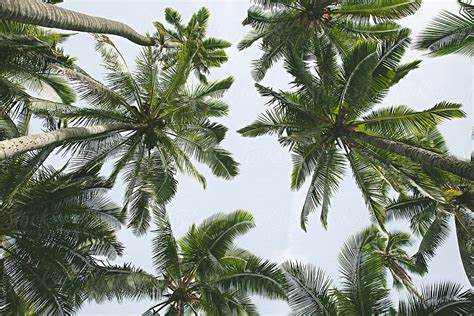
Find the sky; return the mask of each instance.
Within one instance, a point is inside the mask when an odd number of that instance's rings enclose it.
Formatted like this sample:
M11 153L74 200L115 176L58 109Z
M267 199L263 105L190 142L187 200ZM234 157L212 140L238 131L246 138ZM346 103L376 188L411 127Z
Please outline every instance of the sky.
M180 175L177 195L167 208L175 235L182 236L193 223L197 224L214 213L244 209L253 213L257 227L238 240L237 244L262 257L278 262L294 259L321 267L337 283L338 275L337 254L347 238L371 224L360 193L348 171L332 203L327 231L320 225L318 213L310 217L308 232L301 231L299 224L299 215L309 182L298 193L290 190L290 155L286 149L280 147L275 137L243 138L235 131L252 122L265 108L266 100L258 95L250 74L251 61L261 54L256 46L239 53L235 45L250 30L240 25L250 5L250 1L131 1L67 0L61 6L84 13L125 22L140 33L153 32L153 20L164 21L164 8L172 7L180 12L186 20L203 5L211 11L208 36L226 39L234 44L228 51L229 61L221 68L212 71L211 78L223 78L230 75L235 78L235 83L224 98L230 106L230 114L219 121L230 129L223 144L240 163L240 174L231 181L214 178L204 165L201 169L207 177L208 185L205 191L191 177ZM390 92L381 105L406 105L418 110L426 109L443 100L462 103L469 118L444 123L441 127L451 152L460 157L469 157L471 149L473 66L468 57L454 56L430 58L415 50L410 50L403 60L423 59L420 68L412 72ZM447 280L458 282L468 287L469 283L463 271L457 247L456 237L453 231L430 264L430 272L422 278L415 277L415 285ZM64 43L66 53L78 58L78 64L97 79L103 78L103 70L91 36L87 34L77 34ZM123 228L118 235L126 247L125 254L116 263L130 262L153 274L150 234L139 238ZM153 305L149 300L95 303L86 304L78 314L82 316L115 315L120 316L139 315ZM404 19L401 23L417 33L442 9L457 11L455 0L425 0L420 10L413 16ZM267 75L262 84L275 88L287 89L290 78L278 63ZM256 298L256 302L261 315L286 315L290 310L285 302L272 301ZM111 36L131 67L141 47L124 39ZM115 202L121 204L123 185L119 183L109 194ZM407 223L399 223L394 228L408 231ZM394 290L394 298L403 295Z

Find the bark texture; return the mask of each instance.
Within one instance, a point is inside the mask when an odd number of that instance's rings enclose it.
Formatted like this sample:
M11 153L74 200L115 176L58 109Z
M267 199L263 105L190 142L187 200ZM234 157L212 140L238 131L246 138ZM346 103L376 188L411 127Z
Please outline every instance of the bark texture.
M87 127L75 127L59 129L51 132L29 135L2 141L0 141L0 160L6 159L25 152L43 148L50 145L57 145L64 141L71 140L78 140L110 132L133 129L138 128L135 125L123 123L113 123L115 124L102 125Z
M474 180L474 164L470 162L461 160L448 155L442 155L424 149L398 142L374 136L359 132L349 131L346 136L358 139L371 145L405 157L415 162L436 167L445 171L447 171L469 180Z
M87 15L46 3L40 0L0 0L0 19L9 20L27 24L32 24L47 27L75 31L116 35L123 37L137 44L144 46L152 46L157 44L155 39L139 34L129 26L123 23L103 18Z

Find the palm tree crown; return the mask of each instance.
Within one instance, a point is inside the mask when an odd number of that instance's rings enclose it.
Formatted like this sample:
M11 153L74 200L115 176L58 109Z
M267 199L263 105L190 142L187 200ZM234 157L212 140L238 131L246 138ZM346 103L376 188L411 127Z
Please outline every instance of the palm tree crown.
M255 5L248 10L248 15L242 24L249 25L254 29L239 43L239 49L245 49L261 39L261 47L263 54L260 59L254 61L253 77L257 80L261 80L274 62L281 58L290 47L296 46L304 50L309 50L313 47L318 47L320 41L328 41L344 56L357 38L386 38L394 35L401 28L393 21L414 13L422 5L420 0L385 0L379 1L365 0L361 1L347 0L257 0ZM318 60L322 61L318 55Z
M174 196L176 189L175 173L179 171L191 174L205 187L205 178L194 166L191 159L208 165L216 176L229 179L238 174L238 165L227 151L219 146L228 130L220 124L211 121L210 118L225 116L228 111L228 105L219 98L232 85L233 77L205 83L197 83L191 86L186 84L191 72L199 65L193 56L200 51L192 51L190 47L182 47L173 55L164 52L162 48L147 47L143 49L136 61L136 70L132 72L110 39L103 35L95 35L97 42L97 49L102 55L107 72L106 76L107 86L93 79L80 69L73 70L56 65L55 68L70 78L83 99L94 107L78 107L56 103L44 102L33 107L35 112L44 113L79 124L100 128L100 133L95 133L87 140L71 144L66 147L79 155L74 159L76 164L88 168L103 164L107 159L116 158L110 179L113 183L122 171L127 184L124 209L130 216L129 224L139 233L144 233L149 225L152 209L166 203ZM166 63L171 55L175 61L172 65ZM219 63L208 62L207 67L218 65ZM204 49L198 45L197 50Z
M397 37L381 44L371 41L360 41L344 59L341 65L337 65L332 46L328 44L324 47L325 63L316 63L313 68L305 62L305 55L301 56L293 50L287 57L286 67L294 78L293 82L297 90L293 92L276 91L257 84L260 94L270 98L269 103L272 107L254 123L240 130L241 135L252 137L268 134L277 135L281 144L290 148L294 165L291 177L291 187L299 190L308 176L312 175L311 183L301 215L301 226L305 228L308 214L321 205L321 222L326 225L330 199L336 190L348 162L355 180L373 217L382 225L384 221L383 205L386 201L386 193L389 187L401 192L423 181L422 173L414 171L420 167L399 155L403 152L392 152L392 147L410 145L410 151L419 148L441 153L445 150L444 143L435 126L443 120L458 117L465 117L458 104L442 102L425 111L417 112L404 106L395 106L371 110L380 102L387 91L411 70L417 67L418 61L401 65L400 60L410 41L408 31L402 30ZM393 145L380 147L379 141L391 140Z
M228 214L220 213L212 216L198 226L193 225L184 237L177 241L173 235L169 221L164 210L160 210L156 217L156 228L152 246L154 265L158 274L156 277L146 273L122 274L100 278L91 285L95 291L96 298L113 297L148 297L161 301L150 308L145 315L155 315L162 311L167 315L181 315L202 312L208 315L257 315L257 311L249 296L260 295L269 298L285 299L284 287L285 280L277 265L261 259L234 244L234 240L255 226L251 213L239 210Z
M288 283L287 291L289 303L294 315L427 315L466 315L474 311L473 304L474 295L472 290L463 290L460 285L448 282L436 284L422 288L421 292L413 291L409 294L408 300L400 301L397 312L393 307L393 303L389 297L390 292L387 286L384 264L386 257L377 252L373 244L381 242L377 239L378 232L371 228L349 238L340 252L339 259L339 268L341 275L340 285L335 287L330 279L319 269L310 264L303 264L296 262L285 262L282 267Z
M206 34L210 13L207 8L202 8L192 16L186 25L182 23L182 17L177 11L168 7L165 11L165 18L168 23L172 25L172 28L168 28L160 22L153 22L157 31L155 35L164 45L167 43L173 43L174 47L167 52L162 58L164 67L169 67L179 60L183 54L189 54L189 58L195 73L201 82L207 82L207 76L210 72L210 68L219 67L229 59L224 49L229 48L232 44L224 40L211 37L206 37Z
M88 275L101 269L102 263L98 258L113 259L122 254L123 248L116 238L115 231L121 225L120 209L104 196L104 182L93 172L82 172L65 174L60 170L40 166L51 150L41 151L37 156L24 155L1 164L0 173L0 270L0 314L5 315L71 315L88 296L81 286Z

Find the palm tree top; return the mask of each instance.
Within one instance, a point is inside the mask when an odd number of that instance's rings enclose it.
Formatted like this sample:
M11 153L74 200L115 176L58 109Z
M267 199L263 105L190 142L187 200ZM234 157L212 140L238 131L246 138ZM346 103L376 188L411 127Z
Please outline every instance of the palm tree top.
M151 315L162 312L180 315L203 312L209 315L227 315L236 313L257 314L255 306L250 299L250 295L257 295L274 299L284 299L284 278L277 265L257 257L246 250L239 248L234 242L236 238L246 233L255 226L252 215L246 211L238 210L227 214L221 213L216 214L203 221L200 225L192 225L186 234L178 240L174 237L169 220L163 208L155 218L156 228L153 232L154 236L152 243L153 261L157 275L153 275L142 272L133 272L135 283L111 283L111 275L98 280L90 286L101 290L95 291L96 298L101 298L122 295L136 297L148 297L160 301L146 312ZM126 278L131 276L119 273L118 277Z
M27 111L52 122L54 117L67 124L63 126L53 125L52 132L17 137L27 133L15 133L14 124L9 116L1 117L1 129L8 139L0 143L0 157L4 159L18 154L52 145L61 146L75 155L71 166L92 169L100 167L108 160L114 159L115 163L109 179L109 183L115 183L119 175L123 175L126 185L124 213L129 216L129 224L138 233L144 233L149 226L153 208L167 204L175 194L177 188L176 173L181 172L194 176L205 188L206 180L193 164L193 160L208 165L215 176L230 179L238 174L238 164L227 151L220 146L228 128L211 120L228 114L228 106L222 99L222 95L232 86L233 78L229 77L219 80L208 80L209 69L219 66L228 59L224 49L230 45L226 41L205 37L209 13L204 7L193 15L187 25L182 24L179 14L171 9L166 9L166 17L173 27L168 29L160 24L160 35L168 40L172 37L181 43L175 47L144 47L136 60L136 68L131 70L112 41L105 35L95 34L96 48L102 56L106 71L104 84L92 78L80 67L53 61L47 63L48 72L67 77L82 99L88 103L87 107L71 105L70 94L64 93L63 102L34 98L22 91L6 94L7 105L18 106L18 99L23 100ZM200 82L187 84L193 71L197 72ZM49 79L65 92L63 81ZM13 85L0 88L1 96ZM10 115L11 108L1 110Z
M326 225L330 199L336 190L348 163L367 205L375 220L382 226L385 218L383 209L389 186L399 191L411 190L410 186L422 179L412 170L419 170L419 166L399 156L363 143L359 137L363 134L402 142L437 152L445 150L444 143L436 127L442 120L465 116L460 104L441 102L428 110L417 112L403 105L374 109L381 101L391 87L419 65L419 61L401 64L401 58L410 42L409 30L401 30L397 36L382 43L366 40L357 42L353 50L338 63L333 46L327 41L320 42L320 55L324 57L324 62L308 63L307 59L312 60L311 53L300 54L291 48L286 55L285 67L293 77L294 92L278 91L256 84L261 95L269 98L269 109L254 123L239 130L242 135L252 137L268 134L277 136L280 143L291 150L293 163L291 185L292 189L299 189L311 174L312 179L301 215L301 226L305 228L308 214L321 207L321 222Z
M225 135L227 128L209 119L216 117L222 117L228 113L228 105L220 99L224 92L228 90L233 82L233 77L198 84L186 85L190 74L194 68L192 59L187 50L183 50L178 54L179 58L173 65L163 65L162 60L165 53L159 48L148 47L143 49L136 62L136 71L130 71L124 60L112 42L105 35L95 35L97 42L97 48L104 60L104 64L108 72L106 76L107 85L103 85L80 70L72 71L61 67L61 71L73 81L82 98L94 106L89 108L37 104L35 111L46 111L53 115L84 125L114 124L120 127L104 135L99 141L92 140L69 146L79 154L77 161L80 165L91 167L113 157L119 157L110 176L113 182L122 170L128 185L125 203L130 212L130 224L140 232L144 232L149 223L151 213L149 209L168 202L176 192L175 172L179 171L192 175L205 186L205 178L194 166L191 159L208 165L216 176L229 179L238 174L238 164L234 161L229 152L219 146ZM127 134L117 134L117 129L124 130Z
M170 52L164 57L165 65L169 66L179 60L181 54L189 54L194 71L201 82L207 82L207 75L209 75L211 68L219 67L228 60L225 49L231 46L230 42L220 39L212 37L206 37L207 30L210 13L208 9L204 7L193 14L187 24L183 24L181 15L175 10L171 8L166 8L165 13L165 19L173 28L168 28L160 22L153 22L157 31L154 35L162 44L165 47L170 48Z
M88 274L100 268L103 262L99 259L112 260L123 253L123 247L115 234L123 219L120 213L120 208L109 200L105 195L105 181L92 172L63 173L65 168L58 170L41 165L52 150L48 149L34 155L27 154L1 163L0 174L0 219L2 224L0 228L0 292L0 314L7 315L52 314L63 315L73 313L88 296L81 286Z
M392 233L388 238L381 238L380 233L374 228L369 228L349 238L340 251L339 260L340 282L336 285L327 277L323 271L310 264L304 264L297 262L286 262L281 266L288 282L287 290L289 303L293 314L298 315L451 315L467 315L474 311L472 301L474 297L473 291L463 289L461 285L450 282L442 282L422 287L421 291L412 288L407 298L399 301L398 310L394 310L394 303L390 298L390 292L385 272L387 268L393 273L394 265L386 260L386 254L376 251L381 244L386 244L382 248L390 249L399 262L403 262L405 257L403 247L408 235L401 233Z
M285 56L290 47L303 51L311 50L310 47L317 47L321 40L328 41L336 48L335 52L343 56L348 52L356 39L365 38L385 39L394 36L402 28L394 21L415 13L422 3L418 0L385 0L381 1L321 0L258 0L255 5L250 8L243 24L251 26L252 30L239 44L238 49L246 49L258 41L263 52L261 57L253 62L253 77L258 81L264 78L266 72L276 61ZM316 60L323 62L320 56L316 56Z

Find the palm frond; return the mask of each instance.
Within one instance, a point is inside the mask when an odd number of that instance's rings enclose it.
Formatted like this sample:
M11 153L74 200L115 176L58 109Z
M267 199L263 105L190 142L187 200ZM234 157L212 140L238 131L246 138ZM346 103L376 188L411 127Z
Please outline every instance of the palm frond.
M343 157L338 151L334 144L320 153L320 156L306 164L300 164L296 159L298 156L293 155L294 159L292 177L292 186L298 184L298 175L296 167L301 166L305 168L309 173L313 173L313 177L309 188L301 214L300 221L301 227L306 231L307 218L310 213L314 211L317 207L321 206L321 214L320 218L322 224L326 229L327 225L327 217L329 210L331 199L338 187L344 173L345 165Z
M342 275L341 289L336 292L338 312L350 315L359 314L379 314L387 312L391 308L391 303L386 285L384 268L380 257L374 255L370 248L370 241L371 237L370 230L366 230L358 235L351 237L340 251L339 260L340 271Z
M332 285L332 281L319 269L309 264L302 264L298 262L283 262L282 268L287 280L287 287L288 299L293 315L313 314L324 315L334 315L336 312L336 305L330 289Z
M457 236L459 252L463 264L464 270L469 281L473 285L474 283L474 248L473 244L474 234L474 219L473 215L469 213L469 211L461 209L456 212L455 217L456 236Z
M432 128L445 120L456 118L461 118L465 117L465 113L460 109L462 105L460 104L445 102L441 102L429 109L422 111L415 111L405 106L395 106L376 110L368 114L362 118L361 127L367 129L367 131L390 137L398 138L406 132L416 134Z
M458 284L450 282L443 282L423 287L421 293L421 299L415 295L411 295L408 299L399 303L398 313L403 316L414 315L468 315L474 312L474 295L472 290L463 290L462 286Z
M471 57L474 56L474 12L471 10L461 11L461 14L457 15L448 11L444 11L433 20L419 35L415 44L415 48L429 50L431 56L441 56L454 53L466 55Z
M234 239L250 230L255 226L252 215L246 211L238 210L228 214L219 213L212 216L205 220L202 224L197 227L193 226L184 237L177 241L183 253L183 259L193 265L197 271L204 272L210 267L215 265L214 261L224 256L228 250L232 247Z
M427 272L428 261L433 258L438 247L448 238L451 228L449 223L449 219L445 216L439 215L431 224L424 235L417 251L413 256L413 258L417 266L421 269Z
M244 261L236 261L234 265L228 266L226 270L223 274L218 275L216 279L212 280L211 283L216 285L221 288L228 291L231 290L274 299L279 298L285 298L286 296L284 289L285 283L285 278L277 265L266 260L263 260L255 256L250 256Z
M379 0L375 1L367 0L361 1L345 1L341 6L336 9L336 13L349 16L356 19L365 19L372 17L373 19L383 21L393 19L399 19L413 14L421 7L421 0Z
M155 235L152 241L153 262L156 270L161 273L166 274L170 274L176 277L180 277L181 273L179 263L178 245L174 237L166 210L162 208L156 210L155 219L156 230L152 231Z

